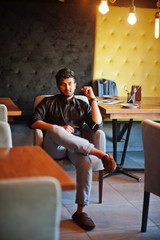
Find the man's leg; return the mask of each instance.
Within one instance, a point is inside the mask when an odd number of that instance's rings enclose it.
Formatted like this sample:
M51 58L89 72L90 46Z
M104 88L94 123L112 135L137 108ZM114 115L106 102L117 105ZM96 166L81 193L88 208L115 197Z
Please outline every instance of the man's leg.
M72 152L68 151L68 157L73 164L75 165L77 173L76 178L77 184L76 203L79 204L84 205L84 206L89 204L90 193L91 189L92 181L92 172L91 161L89 155L84 155L80 153L76 152Z
M73 134L69 133L62 127L56 125L52 125L48 130L46 133L43 144L43 146L46 152L54 158L57 159L57 152L60 159L60 153L61 151L63 156L63 152L62 150L64 147L64 151L65 153L65 149L69 149L74 152L74 151L79 152L85 155L88 155L92 148L95 146L88 141L89 140L83 139L83 142L81 137L75 136Z
M56 160L65 158L66 156L66 151L67 151L65 147L62 146L57 144L53 141L52 140L50 137L51 136L47 136L46 138L46 135L44 139L43 146L44 150L54 159Z
M94 222L88 217L86 213L83 212L83 209L89 202L90 193L92 181L92 172L91 161L88 154L90 151L94 146L93 144L90 144L88 140L75 136L67 132L64 128L57 126L53 125L47 132L45 136L44 143L44 150L54 158L59 158L60 154L59 149L61 145L66 147L64 149L68 148L68 155L69 159L73 162L76 167L77 173L77 190L76 197L77 209L76 213L72 216L73 219L78 225L87 230L92 230L95 226Z
M46 133L44 140L44 149L54 158L60 158L60 152L63 153L63 151L59 151L63 145L64 150L68 149L70 159L75 161L75 165L77 170L77 189L76 202L78 205L76 213L74 213L72 217L75 222L83 228L87 230L92 230L95 226L92 220L83 211L84 205L88 205L91 187L92 181L92 173L91 162L90 158L89 153L100 158L104 163L103 158L106 158L107 165L110 160L108 162L108 155L105 153L95 148L93 144L92 144L87 140L83 138L79 137L67 132L64 128L56 125L52 125Z
M78 225L86 230L91 230L96 227L95 226L95 225L91 218L89 218L87 214L84 212L83 211L84 207L88 205L89 203L90 194L92 183L92 169L90 156L88 155L80 154L82 153L68 151L68 154L67 154L72 163L75 165L77 172L76 178L77 188L76 196L77 210L73 215L72 218Z
M56 159L58 157L56 156L55 156L58 150L58 148L62 148L62 145L65 149L69 149L70 151L82 153L82 154L86 155L90 154L95 156L102 160L102 162L104 166L105 171L110 172L114 171L115 167L116 169L116 164L111 155L95 148L93 144L91 143L86 139L79 137L67 132L63 127L55 125L52 125L48 130L46 133L44 140L44 148L49 155ZM58 158L60 158L60 152L63 153L62 149L59 149ZM53 142L55 147L56 145L56 153L55 152L55 148L52 147Z

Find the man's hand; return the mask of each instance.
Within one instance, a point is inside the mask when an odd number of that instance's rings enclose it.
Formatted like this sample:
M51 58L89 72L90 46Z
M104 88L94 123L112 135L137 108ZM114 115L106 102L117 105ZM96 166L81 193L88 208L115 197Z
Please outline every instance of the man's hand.
M69 125L66 125L62 126L68 133L74 133L74 128Z
M82 91L86 96L88 99L89 100L93 100L91 101L92 115L92 120L97 124L101 124L102 122L102 118L98 105L96 101L96 98L91 86L85 86L81 89Z
M91 86L83 86L85 87L81 88L81 90L86 96L89 100L92 99L96 98L95 97L93 90Z

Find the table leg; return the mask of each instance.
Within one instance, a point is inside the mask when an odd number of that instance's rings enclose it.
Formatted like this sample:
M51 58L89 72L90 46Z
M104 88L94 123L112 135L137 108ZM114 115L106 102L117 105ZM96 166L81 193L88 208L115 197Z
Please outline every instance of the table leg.
M113 155L114 159L116 162L117 164L117 119L113 119L112 122L112 126L113 140Z
M129 171L142 171L145 169L135 169L137 168L127 169L123 168L123 166L125 159L127 149L130 135L133 119L130 119L129 122L127 130L127 133L125 141L124 147L120 164L117 164L117 168L113 174L116 173L121 173L128 176L133 178L137 180L139 183L141 180L141 178L133 174L128 172ZM116 162L117 163L117 119L113 119L112 122L113 141L113 155L114 159ZM105 177L110 175L112 174L107 174L103 176Z
M137 180L139 183L141 180L141 178L133 174L128 172L129 171L134 171L132 170L134 169L127 169L128 171L126 171L127 170L123 168L124 163L127 149L130 135L132 125L133 119L130 119L129 122L128 126L127 133L126 137L123 151L120 165L117 166L118 169L117 170L118 172L133 178ZM139 170L138 168L137 170Z
M130 119L129 122L128 126L127 133L124 146L123 152L120 165L123 166L125 158L128 145L130 134L132 125L133 119Z
M112 130L113 138L112 136L113 148L113 157L116 163L117 163L117 119L113 119L112 122ZM104 178L109 176L113 174L113 173L106 173L108 174L104 174L103 177ZM118 171L117 170L117 168L114 172L114 173Z

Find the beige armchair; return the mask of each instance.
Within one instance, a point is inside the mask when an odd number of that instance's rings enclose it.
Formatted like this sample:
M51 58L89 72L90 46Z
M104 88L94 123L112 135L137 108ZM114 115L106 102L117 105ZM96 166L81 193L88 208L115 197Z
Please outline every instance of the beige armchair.
M157 123L151 120L144 120L142 123L142 135L144 151L145 168L144 173L145 180L144 181L144 199L143 206L142 223L141 230L142 232L146 232L147 226L148 213L149 205L150 193L152 193L158 196L160 196L160 123Z
M104 132L101 130L94 132L89 129L85 129L84 133L83 131L83 136L95 145L95 147L105 152L106 150L106 140ZM92 163L92 168L94 172L99 172L99 203L102 203L102 197L103 179L103 172L104 168L102 162L98 160L94 159ZM42 147L43 139L43 134L41 130L39 129L35 129L34 136L34 144ZM36 105L45 97L50 96L52 95L39 95L41 96L37 96L34 103L34 107L38 106ZM87 96L77 95L75 97L83 100L84 101L88 102Z
M0 104L0 121L3 121L8 122L7 108L4 104Z
M0 147L7 147L11 148L12 146L12 136L10 126L8 123L9 122L1 121L0 122Z
M27 178L10 179L0 180L0 191L1 195L0 200L0 239L7 240L11 239L16 240L20 239L23 240L42 240L46 239L51 240L59 240L59 227L61 212L61 187L59 183L55 178L51 177L31 177Z

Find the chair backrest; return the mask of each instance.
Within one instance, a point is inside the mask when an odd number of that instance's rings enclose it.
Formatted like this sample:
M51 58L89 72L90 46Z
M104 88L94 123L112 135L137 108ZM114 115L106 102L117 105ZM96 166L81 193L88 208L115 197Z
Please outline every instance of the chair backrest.
M43 99L43 98L52 96L54 95L40 95L36 97L34 103L34 107L36 107Z
M10 126L8 123L4 121L0 121L0 147L12 147L12 136Z
M144 120L142 123L142 135L144 151L145 168L144 173L145 179L144 183L145 191L147 191L157 195L160 196L160 124L155 122L151 120Z
M0 239L6 240L10 239L15 240L19 239L28 240L32 239L37 240L42 240L46 239L51 240L59 240L59 227L61 211L61 188L59 182L55 178L51 177L31 177L29 178L22 178L16 179L0 180Z
M118 91L117 86L115 82L111 80L109 80L102 78L103 79L99 79L93 82L93 88L96 95L102 97L104 95L109 95L116 96L118 95Z
M52 95L40 95L36 97L34 103L34 107L36 107L43 99L43 98L51 96L54 96ZM75 97L84 101L88 103L88 98L86 96L80 95L75 95Z
M8 122L7 108L4 104L0 104L0 121L3 121Z

